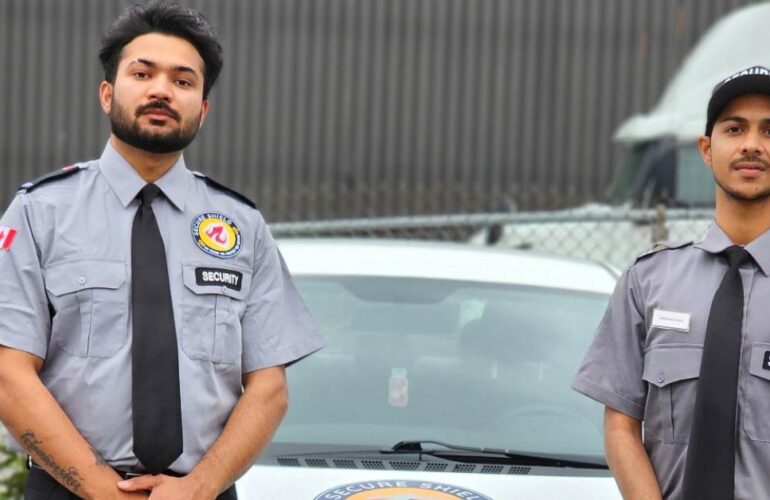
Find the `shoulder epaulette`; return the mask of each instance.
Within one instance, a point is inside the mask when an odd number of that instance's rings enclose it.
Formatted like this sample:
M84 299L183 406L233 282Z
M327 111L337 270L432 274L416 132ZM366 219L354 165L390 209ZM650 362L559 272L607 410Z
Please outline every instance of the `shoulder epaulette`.
M192 174L206 182L206 184L216 189L223 191L228 194L253 208L257 208L256 204L251 200L247 197L215 181L206 175L196 171L192 171Z
M677 242L665 241L657 242L653 247L636 257L636 262L644 258L657 253L663 250L669 250L681 248L688 246L693 244L693 240L686 240Z
M44 175L32 181L27 182L21 185L17 190L28 193L41 186L50 182L68 177L82 170L81 165L71 165Z

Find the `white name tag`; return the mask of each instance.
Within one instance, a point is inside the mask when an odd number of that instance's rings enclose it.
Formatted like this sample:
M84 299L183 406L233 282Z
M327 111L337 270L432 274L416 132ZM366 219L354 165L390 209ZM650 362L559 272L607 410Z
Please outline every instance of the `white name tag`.
M678 331L689 332L690 324L690 313L681 313L656 309L653 310L652 326L667 329L680 330Z

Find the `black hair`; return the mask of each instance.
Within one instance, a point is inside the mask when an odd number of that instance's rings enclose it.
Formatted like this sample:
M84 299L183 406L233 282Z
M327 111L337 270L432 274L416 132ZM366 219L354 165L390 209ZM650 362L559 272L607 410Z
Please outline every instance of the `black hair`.
M151 33L160 33L179 37L191 43L199 53L204 63L203 86L203 99L207 97L219 74L223 64L222 47L217 36L205 17L196 10L163 0L155 0L145 4L138 4L128 7L106 31L101 44L99 55L105 74L105 80L114 83L123 47L139 36Z

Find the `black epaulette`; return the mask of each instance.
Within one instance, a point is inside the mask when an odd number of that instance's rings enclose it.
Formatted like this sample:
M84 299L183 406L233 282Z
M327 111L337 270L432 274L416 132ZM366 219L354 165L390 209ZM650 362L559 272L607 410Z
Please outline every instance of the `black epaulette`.
M192 174L199 178L203 180L210 186L214 188L222 191L241 201L251 207L255 209L257 208L256 204L251 200L247 197L215 181L206 175L196 171L192 171Z
M669 250L681 248L688 246L693 244L693 240L686 240L677 242L665 241L657 242L653 247L636 257L635 263L644 258L657 253L663 250Z
M68 177L82 170L81 165L70 165L56 171L48 173L32 181L27 182L21 185L17 190L28 193L41 186L50 182Z

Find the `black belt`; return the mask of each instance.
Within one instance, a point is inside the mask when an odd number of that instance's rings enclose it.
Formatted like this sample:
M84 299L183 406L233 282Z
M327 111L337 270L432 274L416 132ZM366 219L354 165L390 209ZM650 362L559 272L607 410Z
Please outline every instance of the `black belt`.
M148 472L144 472L140 473L131 471L123 471L112 468L122 479L130 479L136 477L144 476L149 474ZM185 476L186 474L179 473L169 470L167 470L160 473L160 474L168 476L180 478Z
M142 476L149 474L147 472L125 471L113 468L114 471L124 480ZM43 471L47 473L47 471L28 456L27 464L28 468L35 468ZM187 474L184 474L169 470L165 470L161 474L173 477L183 477Z
M47 491L51 494L51 482L58 490L55 491L67 492L66 488L59 483L53 478L41 467L30 459L27 461L29 467L37 470L41 474L34 474L36 483L35 484L40 484L41 478L45 478L44 480L48 487ZM234 484L217 497L217 500L238 500L236 488ZM130 471L125 471L115 470L123 479L127 479L147 474ZM185 475L170 471L166 471L162 473L174 477L181 477ZM69 496L57 497L46 496L42 498L75 498L73 494ZM26 496L31 500L41 500L41 496ZM30 480L33 480L33 474L30 474Z

